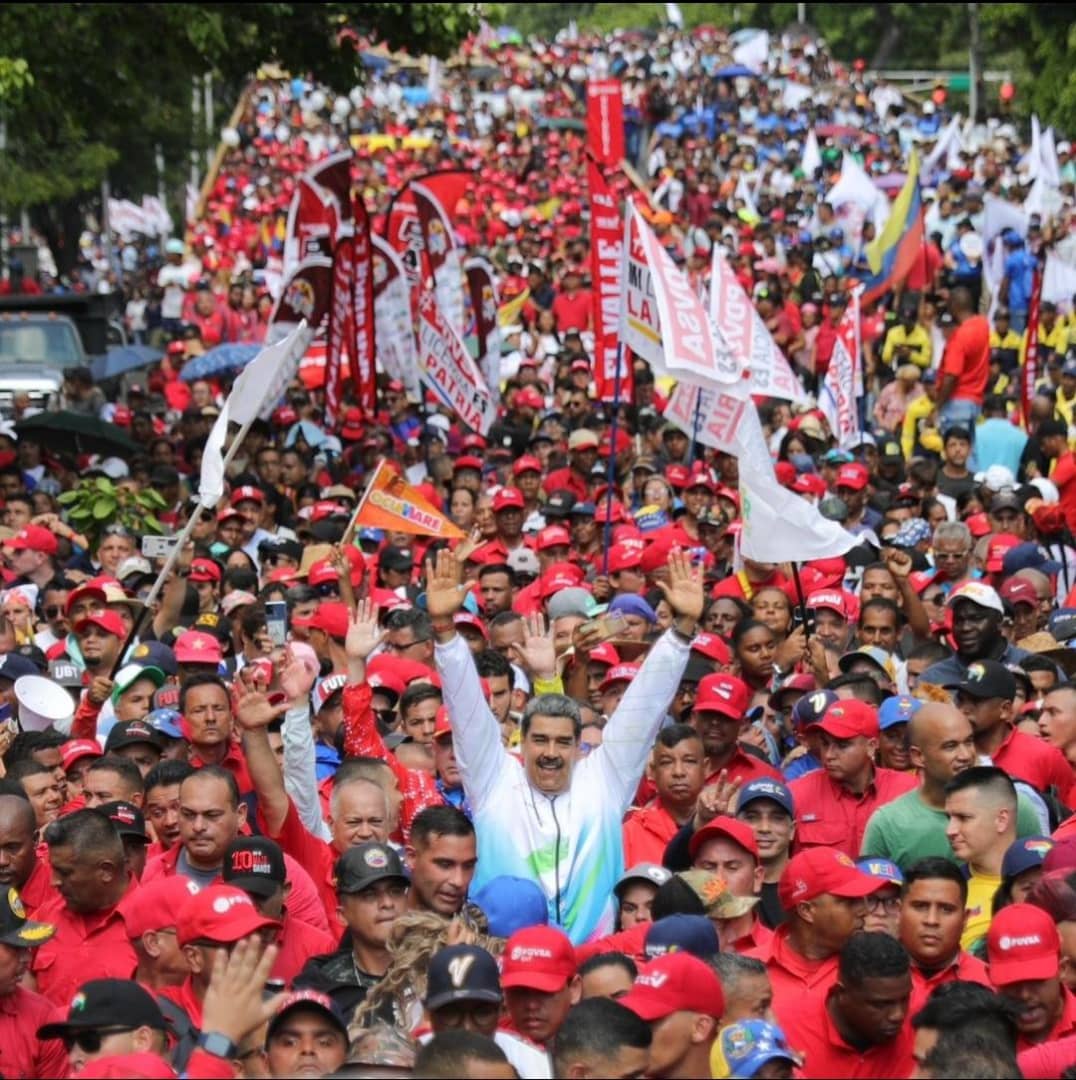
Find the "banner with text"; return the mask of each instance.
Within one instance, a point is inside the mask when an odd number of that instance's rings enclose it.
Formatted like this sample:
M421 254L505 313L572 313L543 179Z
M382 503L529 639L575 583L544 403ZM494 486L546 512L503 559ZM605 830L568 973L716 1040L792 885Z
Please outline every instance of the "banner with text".
M369 216L361 194L354 198L352 206L354 230L352 240L352 319L351 323L352 333L349 345L349 358L355 397L359 406L371 416L376 408L376 325L374 303L371 228Z
M838 325L837 336L830 362L819 395L819 405L839 446L844 448L853 444L860 432L856 395L858 335L857 305L849 304Z
M460 337L444 318L433 290L428 285L420 291L419 314L419 361L423 379L442 403L454 411L467 426L483 435L487 434L496 416L496 406L481 374Z
M588 148L600 165L617 165L625 158L625 147L622 88L619 79L590 80L586 86L587 110L587 132Z
M594 350L593 372L596 398L602 401L613 401L616 395L616 378L618 361L620 365L620 400L633 400L633 368L627 350L619 348L619 334L624 233L617 202L595 162L588 159L588 184L590 203L591 243L590 247L591 291L593 304Z
M501 335L497 317L498 305L497 289L491 264L485 259L476 258L468 261L465 271L473 320L473 332L477 347L477 362L494 401L499 401L500 389Z
M376 234L372 236L373 255L373 267L372 271L375 333L378 360L384 372L404 385L409 399L417 404L422 398L415 341L415 330L411 307L410 292L404 266L398 254L386 240Z

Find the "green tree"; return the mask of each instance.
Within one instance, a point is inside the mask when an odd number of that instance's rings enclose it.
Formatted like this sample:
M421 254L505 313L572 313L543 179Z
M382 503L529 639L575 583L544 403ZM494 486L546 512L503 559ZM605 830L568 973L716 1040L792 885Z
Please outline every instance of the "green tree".
M263 63L274 61L293 73L313 73L332 88L345 93L362 80L363 69L356 45L359 35L420 55L448 56L479 23L479 5L427 3L195 4L5 4L0 12L0 114L6 129L6 146L0 153L0 204L7 212L30 207L62 268L72 264L85 204L96 203L96 189L107 173L117 193L155 188L155 152L158 145L178 178L192 148L203 146L204 132L192 130L191 79L212 71L218 83L218 99L234 101L246 79Z

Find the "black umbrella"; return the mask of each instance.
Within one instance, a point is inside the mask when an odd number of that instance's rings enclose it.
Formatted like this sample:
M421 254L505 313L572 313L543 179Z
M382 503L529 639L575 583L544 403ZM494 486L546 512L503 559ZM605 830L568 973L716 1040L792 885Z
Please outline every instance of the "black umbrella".
M16 424L16 431L20 438L29 437L41 443L48 450L58 453L82 454L93 453L126 457L139 453L142 449L116 426L96 418L70 411L40 412Z

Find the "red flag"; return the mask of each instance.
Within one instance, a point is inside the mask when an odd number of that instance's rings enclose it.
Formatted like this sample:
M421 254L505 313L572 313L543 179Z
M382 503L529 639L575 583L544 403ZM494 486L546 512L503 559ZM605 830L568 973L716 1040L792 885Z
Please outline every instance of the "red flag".
M301 261L287 279L270 318L270 324L296 325L305 318L309 327L316 333L330 310L332 289L333 264L331 260L314 254Z
M1031 404L1039 374L1038 367L1038 340L1039 318L1043 278L1041 267L1036 265L1033 273L1032 288L1029 304L1027 327L1028 337L1023 368L1021 375L1021 410L1026 425L1031 415Z
M433 191L421 183L415 182L410 186L421 229L426 266L423 277L432 276L438 301L445 319L461 337L464 331L464 299L462 262L446 209Z
M622 254L624 231L616 199L611 193L596 163L588 159L588 182L590 202L591 242L590 248L594 336L594 377L597 399L610 402L616 398L616 375L618 361L621 369L620 399L631 401L633 396L633 368L626 350L620 350L619 331L619 312L621 297Z
M338 223L338 217L331 195L307 175L300 177L291 203L286 227L285 248L285 273L312 254L332 259L333 249Z
M587 134L589 151L600 165L618 165L625 157L622 87L618 79L588 81L586 90L587 98Z
M352 314L351 323L352 335L348 346L353 384L358 404L371 415L376 407L376 346L371 232L369 216L361 195L357 195L352 204L354 227L351 250L352 283Z
M351 168L352 154L350 150L344 150L323 160L313 167L308 174L314 182L330 193L336 205L337 214L340 221L350 221L352 216L351 195Z
M357 394L359 385L354 378L354 364L353 300L354 280L352 224L349 220L336 244L334 253L331 292L331 303L326 352L325 391L325 419L327 427L332 428L339 413L342 372L342 352L346 347L351 363L353 383Z

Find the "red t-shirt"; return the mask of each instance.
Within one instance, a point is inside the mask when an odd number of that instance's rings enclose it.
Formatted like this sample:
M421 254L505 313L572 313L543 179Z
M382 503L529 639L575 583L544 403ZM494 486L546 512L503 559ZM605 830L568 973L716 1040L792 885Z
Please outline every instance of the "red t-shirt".
M660 802L656 801L647 806L629 811L623 824L624 866L630 868L646 862L662 865L665 848L677 833L679 827L667 809Z
M974 315L965 320L953 333L946 346L941 365L942 376L954 375L957 380L950 399L971 400L981 405L989 372L989 348L990 328L988 321L984 316Z
M1067 451L1058 458L1049 478L1057 487L1059 492L1059 501L1065 515L1066 521L1070 530L1076 530L1076 455L1071 451ZM1070 601L1066 597L1066 605Z
M932 282L943 264L943 258L936 246L930 243L926 243L920 246L920 250L906 277L906 288L910 290L919 291Z
M556 329L561 333L571 330L585 330L589 328L592 314L592 297L589 290L580 289L573 294L559 293L553 301L552 310L556 320Z

